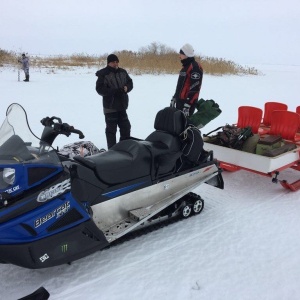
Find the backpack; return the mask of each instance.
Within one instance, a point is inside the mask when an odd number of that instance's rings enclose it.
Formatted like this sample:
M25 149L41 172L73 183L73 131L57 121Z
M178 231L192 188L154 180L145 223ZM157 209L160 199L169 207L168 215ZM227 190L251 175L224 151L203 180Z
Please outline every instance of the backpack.
M204 134L204 136L209 138L207 142L211 143L225 147L241 150L245 141L250 137L253 136L252 130L250 126L242 128L240 128L234 125L230 125L226 124L225 126L221 127L218 128L212 131L207 134ZM215 136L210 137L209 136L209 134L218 130L221 129L223 130L218 132ZM210 138L213 139L210 142Z
M202 153L207 152L203 149L203 145L204 143L201 134L200 130L196 127L192 125L190 125L181 133L182 149L182 155L177 165L177 171L185 170L186 168L190 168L202 162L201 159L203 157Z
M200 130L197 128L193 126L189 126L184 132L183 143L183 148L182 150L183 156L193 163L197 163L198 162L200 157L203 150L203 141Z

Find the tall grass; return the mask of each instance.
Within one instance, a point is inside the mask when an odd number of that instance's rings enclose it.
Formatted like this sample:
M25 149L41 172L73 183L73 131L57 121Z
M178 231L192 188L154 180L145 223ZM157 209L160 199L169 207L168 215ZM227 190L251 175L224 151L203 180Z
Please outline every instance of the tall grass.
M11 51L2 50L0 47L0 67L2 67L8 65L14 65L18 64L17 59L18 61L17 54L15 52Z
M120 51L116 51L115 54L119 57L120 63L119 65L133 74L177 74L181 68L181 64L179 58L179 54L173 49L165 45L154 42L149 45L141 48L136 52L126 50ZM98 56L81 53L81 54L50 56L46 57L38 56L30 57L30 67L43 68L69 69L77 67L100 68L106 66L106 61L107 53ZM225 75L229 74L238 75L244 75L248 74L253 75L258 75L259 71L254 68L245 67L235 63L235 62L221 58L217 58L204 56L196 56L195 59L202 64L205 74L218 75ZM7 66L18 66L18 55L13 52L0 49L0 67Z

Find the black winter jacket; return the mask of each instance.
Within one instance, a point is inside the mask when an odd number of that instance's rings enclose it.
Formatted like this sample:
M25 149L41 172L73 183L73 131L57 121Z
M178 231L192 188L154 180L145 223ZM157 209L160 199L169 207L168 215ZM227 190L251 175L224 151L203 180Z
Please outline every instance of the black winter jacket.
M197 101L200 91L202 83L203 74L203 70L201 65L192 57L189 57L181 61L183 66L183 67L180 71L178 80L174 97L175 98L191 105Z
M106 67L96 72L96 75L98 78L96 82L96 90L99 95L103 96L103 103L104 111L105 113L107 108L110 111L114 110L115 111L119 111L126 110L128 107L129 98L127 93L128 93L133 89L133 84L132 80L128 74L127 71L121 68L116 69L109 66ZM124 86L127 86L127 92L126 94L123 89Z

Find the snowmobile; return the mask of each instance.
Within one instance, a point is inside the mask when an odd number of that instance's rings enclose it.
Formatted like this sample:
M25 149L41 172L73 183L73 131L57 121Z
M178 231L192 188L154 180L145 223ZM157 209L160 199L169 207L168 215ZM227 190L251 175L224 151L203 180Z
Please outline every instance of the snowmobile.
M40 138L33 134L29 126L26 112L21 105L14 103L8 107L5 120L0 129L0 262L33 269L44 268L71 262L109 246L128 234L145 227L175 217L187 218L191 215L200 213L204 206L204 199L192 192L196 187L204 183L223 189L224 185L221 170L218 163L213 157L213 152L203 150L203 142L200 131L196 128L189 126L183 113L175 108L171 107L164 108L157 113L154 124L155 130L144 140L136 138L129 138L119 142L107 151L87 156L78 155L71 158L64 155L52 146L56 136L63 135L78 134L80 140L85 137L81 131L66 123L57 117L45 117L41 121L44 127Z

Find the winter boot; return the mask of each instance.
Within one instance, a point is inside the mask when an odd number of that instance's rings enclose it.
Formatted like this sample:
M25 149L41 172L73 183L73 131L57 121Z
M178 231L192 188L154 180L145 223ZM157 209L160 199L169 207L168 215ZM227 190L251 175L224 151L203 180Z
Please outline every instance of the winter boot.
M26 76L25 80L22 81L26 82L29 82L29 75L26 75Z

